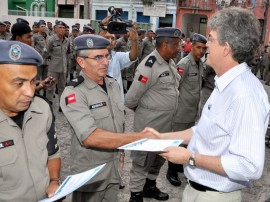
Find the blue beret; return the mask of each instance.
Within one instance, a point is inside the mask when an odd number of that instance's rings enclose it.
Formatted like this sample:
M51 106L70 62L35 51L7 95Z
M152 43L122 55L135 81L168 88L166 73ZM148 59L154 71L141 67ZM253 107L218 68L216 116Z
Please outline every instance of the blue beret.
M156 38L160 37L164 37L179 38L181 35L181 31L179 29L175 28L167 27L169 28L158 28L156 31Z
M33 26L39 26L39 22L36 22L36 20L33 24Z
M45 25L46 27L46 22L44 20L40 20L37 25L38 26Z
M24 23L28 25L29 25L29 22L26 20L22 18L18 18L16 19L17 23Z
M72 27L72 31L79 31L77 27Z
M67 26L66 23L65 23L62 21L60 21L56 20L55 23L55 25L62 25L66 27Z
M108 40L101 36L92 34L86 34L75 38L74 41L75 46L75 50L95 49L106 49L109 44L110 44L109 40Z
M206 44L207 42L207 38L204 36L200 34L196 33L194 33L193 36L192 41L195 41L200 42Z
M0 40L0 50L5 50L7 51L3 51L0 55L0 64L18 64L31 65L35 65L40 66L43 62L42 56L38 53L35 49L28 45L20 42L18 41L14 41Z

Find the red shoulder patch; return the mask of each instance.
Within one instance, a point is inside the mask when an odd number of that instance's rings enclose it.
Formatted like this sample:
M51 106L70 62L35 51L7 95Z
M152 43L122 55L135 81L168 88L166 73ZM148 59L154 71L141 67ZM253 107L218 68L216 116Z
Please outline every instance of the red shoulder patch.
M148 77L146 77L142 75L140 75L138 79L141 83L146 84L147 83Z
M178 67L180 68L177 68L178 73L183 74L184 72L184 68L182 67Z
M76 99L75 94L72 94L68 95L65 99L66 105L76 102Z

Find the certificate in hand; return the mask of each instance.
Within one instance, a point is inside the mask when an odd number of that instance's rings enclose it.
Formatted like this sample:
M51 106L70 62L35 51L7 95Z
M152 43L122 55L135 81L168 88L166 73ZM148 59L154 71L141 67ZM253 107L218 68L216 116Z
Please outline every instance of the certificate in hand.
M71 193L82 186L97 174L106 164L104 164L90 170L77 174L68 176L63 182L60 187L56 191L54 196L50 198L44 199L38 202L52 202L61 198Z
M169 140L153 139L149 139L145 138L128 144L120 147L117 149L130 150L142 151L157 152L163 152L165 148L169 147L170 146L178 146L184 141L182 140Z

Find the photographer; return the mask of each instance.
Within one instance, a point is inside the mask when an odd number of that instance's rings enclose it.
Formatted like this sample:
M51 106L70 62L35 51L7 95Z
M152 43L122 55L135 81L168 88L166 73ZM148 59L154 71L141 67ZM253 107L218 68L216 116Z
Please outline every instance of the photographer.
M101 21L101 32L98 34L109 40L110 42L109 46L107 48L109 52L110 55L111 53L111 58L108 69L108 75L116 79L120 87L122 100L124 103L124 97L123 84L122 79L121 70L127 68L136 61L138 56L137 37L137 31L135 25L132 25L132 27L129 32L129 36L131 41L131 50L128 52L117 52L113 51L113 50L115 46L115 35L111 33L109 33L109 30L106 30L108 25L111 23L112 16L107 16L106 18Z

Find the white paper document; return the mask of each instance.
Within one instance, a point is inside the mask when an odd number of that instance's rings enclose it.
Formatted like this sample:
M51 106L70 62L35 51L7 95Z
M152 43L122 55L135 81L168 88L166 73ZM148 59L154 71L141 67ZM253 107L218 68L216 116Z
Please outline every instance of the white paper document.
M153 139L149 139L145 138L128 144L120 147L117 149L130 150L143 151L156 152L160 152L164 151L164 149L170 146L178 146L184 141L182 140L169 140Z
M71 193L82 186L97 174L106 164L104 164L90 170L77 174L68 176L63 182L60 187L56 191L54 196L50 198L44 199L38 202L52 202L61 198Z

